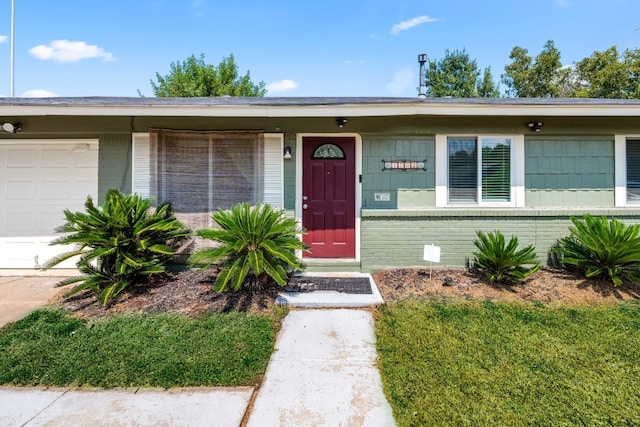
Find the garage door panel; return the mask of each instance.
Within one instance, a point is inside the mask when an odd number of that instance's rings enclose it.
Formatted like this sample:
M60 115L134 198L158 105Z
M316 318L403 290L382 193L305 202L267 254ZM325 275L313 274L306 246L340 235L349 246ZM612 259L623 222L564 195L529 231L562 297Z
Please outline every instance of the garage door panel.
M39 159L39 153L34 149L26 149L8 148L6 152L5 160L4 165L7 169L18 168L35 168L37 163Z
M71 157L68 149L55 149L50 148L42 150L41 155L41 162L40 166L43 168L68 168L70 165L70 161Z
M70 185L69 181L57 180L42 180L40 187L40 196L41 200L69 200L69 190L73 190Z
M41 268L51 259L60 254L74 249L74 245L60 245L50 246L49 243L54 239L50 236L40 236L32 238L21 238L5 239L0 246L0 256L4 263L14 267L3 267L6 268L22 268L37 269ZM74 257L61 263L55 268L75 268L78 258ZM32 249L35 244L41 248L38 252L34 254Z
M55 233L55 229L64 223L64 210L83 211L86 199L89 195L96 199L98 186L98 158L97 141L90 141L90 144L74 141L50 141L46 145L34 140L20 142L20 146L9 144L0 144L0 268L37 268L53 256L71 249L58 246L49 246L49 242L60 235ZM73 268L76 261L71 261L57 267L64 268Z

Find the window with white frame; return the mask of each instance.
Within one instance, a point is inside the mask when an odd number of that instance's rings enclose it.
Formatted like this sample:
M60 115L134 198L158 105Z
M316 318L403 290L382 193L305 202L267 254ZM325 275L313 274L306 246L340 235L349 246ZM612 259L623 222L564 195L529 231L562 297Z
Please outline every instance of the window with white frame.
M500 202L507 203L511 202L511 139L502 137L448 137L447 141L448 155L448 203L465 203Z
M472 205L483 206L524 206L524 136L499 136L468 135L456 136L436 135L436 206L467 206Z

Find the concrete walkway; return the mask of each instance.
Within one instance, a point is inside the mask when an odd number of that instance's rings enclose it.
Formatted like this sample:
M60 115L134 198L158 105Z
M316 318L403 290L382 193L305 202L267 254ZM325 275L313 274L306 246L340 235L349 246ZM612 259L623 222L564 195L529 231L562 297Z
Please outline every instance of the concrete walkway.
M395 426L391 410L382 391L380 376L376 366L375 337L371 312L359 309L318 309L314 310L292 310L285 319L261 387L217 388L96 390L92 389L0 387L0 426L188 426L232 426L247 425L252 427L293 426ZM37 307L42 306L59 291L52 286L61 279L49 277L0 277L0 325L17 320ZM327 298L321 292L318 298Z
M49 277L45 276L35 277L0 276L0 326L18 320L37 308L46 305L48 301L62 290L59 288L53 286L64 278L58 277Z
M291 311L285 320L249 420L248 427L274 426L395 426L391 409L382 391L381 379L376 366L375 340L372 315L369 311L347 309L343 310L313 310Z

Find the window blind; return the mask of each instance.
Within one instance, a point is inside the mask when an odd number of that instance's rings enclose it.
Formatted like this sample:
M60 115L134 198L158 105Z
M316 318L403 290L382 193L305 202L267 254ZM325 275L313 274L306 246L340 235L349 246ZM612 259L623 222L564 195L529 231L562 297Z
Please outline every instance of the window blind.
M482 179L481 183L482 191L482 202L506 202L510 201L511 186L510 187L511 175L510 159L511 143L510 139L502 138L481 138L482 152Z
M477 138L461 138L453 137L448 139L448 199L449 203L472 203L477 202L477 173L478 167Z
M626 144L626 166L627 172L626 177L627 199L628 203L640 203L640 139L627 139Z
M262 184L264 147L262 132L210 132L155 130L150 133L151 157L150 196L157 201L170 201L178 218L193 229L197 229L211 226L211 213L218 209L228 209L233 205L240 202L257 203L262 198L263 192Z

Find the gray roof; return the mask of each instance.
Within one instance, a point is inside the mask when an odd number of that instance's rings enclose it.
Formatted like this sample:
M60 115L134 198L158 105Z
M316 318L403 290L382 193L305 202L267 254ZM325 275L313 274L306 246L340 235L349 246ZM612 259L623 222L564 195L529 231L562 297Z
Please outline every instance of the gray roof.
M237 97L224 96L216 97L163 98L149 97L60 97L38 98L0 98L0 106L107 106L111 107L120 106L152 107L157 106L194 106L198 107L217 106L329 106L354 105L365 105L440 104L444 105L459 104L473 105L520 106L530 105L535 106L640 106L640 99L598 99L576 98L431 98L405 97Z

